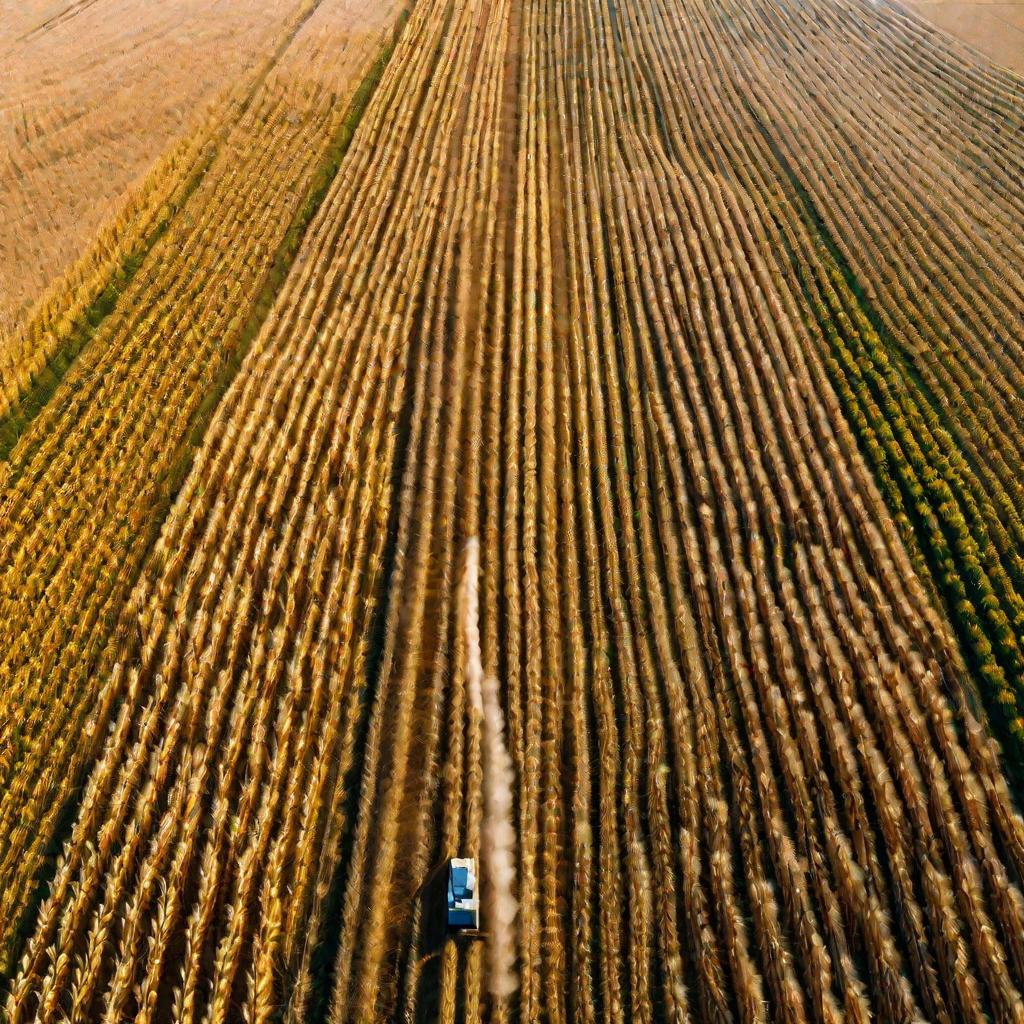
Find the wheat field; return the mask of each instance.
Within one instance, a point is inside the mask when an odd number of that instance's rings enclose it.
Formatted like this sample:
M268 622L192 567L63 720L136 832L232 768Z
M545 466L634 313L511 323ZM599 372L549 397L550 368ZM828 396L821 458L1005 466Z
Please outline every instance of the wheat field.
M26 3L0 31L16 75L0 106L14 140L0 174L0 310L13 310L0 345L0 1015L5 1024L446 1022L1024 1023L1024 80L890 0L366 0L148 5L131 0ZM478 859L483 910L481 942L437 931L424 880L451 857ZM48 63L50 55L101 76L112 47L140 85L117 96ZM147 88L178 115L141 122Z

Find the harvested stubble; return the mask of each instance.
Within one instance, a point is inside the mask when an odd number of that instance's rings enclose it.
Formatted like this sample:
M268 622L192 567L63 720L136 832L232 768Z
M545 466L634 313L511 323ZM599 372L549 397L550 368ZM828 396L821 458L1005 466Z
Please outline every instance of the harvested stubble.
M0 24L0 222L0 370L5 371L10 331L18 334L25 314L55 285L98 229L108 222L123 227L137 215L132 209L138 184L173 142L191 135L216 103L264 58L294 13L298 0L268 0L259 4L240 4L232 0L163 0L159 5L136 0L83 0L59 4L28 0L6 6Z

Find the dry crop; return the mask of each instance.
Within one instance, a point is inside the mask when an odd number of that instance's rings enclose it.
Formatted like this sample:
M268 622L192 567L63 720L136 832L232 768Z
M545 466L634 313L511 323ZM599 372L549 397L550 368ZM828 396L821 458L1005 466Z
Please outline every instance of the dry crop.
M172 142L194 131L208 109L271 49L295 6L295 0L271 0L258 4L240 4L226 0L166 0L156 5L133 0L81 0L59 4L27 0L5 7L0 34L0 211L0 355L5 355L3 336L20 328L24 315L52 288L105 221L129 219L126 205L153 164Z
M0 921L13 919L7 1022L443 1021L972 1022L1024 1022L1024 824L1009 786L1024 752L1024 588L1022 200L1024 85L1010 74L972 61L896 6L860 0L417 0L259 332L241 344L268 267L347 107L327 90L294 86L282 69L260 79L195 191L0 470L0 651L3 796L0 800ZM419 885L444 858L487 853L496 695L504 718L512 776L517 957L514 982L494 944L432 942ZM280 62L330 61L331 33Z

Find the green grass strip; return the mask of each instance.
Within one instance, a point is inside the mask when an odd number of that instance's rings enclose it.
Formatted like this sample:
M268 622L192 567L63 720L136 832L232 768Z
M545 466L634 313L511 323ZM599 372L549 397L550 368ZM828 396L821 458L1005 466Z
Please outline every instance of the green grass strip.
M807 326L820 332L834 355L824 362L861 451L874 474L917 571L937 608L944 613L956 636L970 676L961 680L960 694L970 711L986 723L1003 748L1005 770L1018 786L1024 784L1024 743L1012 727L1011 716L989 677L991 664L1004 669L1013 684L1018 681L1010 666L1001 666L995 658L995 636L992 626L977 615L985 598L974 591L969 565L962 559L956 537L946 535L934 513L934 497L922 489L916 494L899 460L895 460L861 402L862 397L885 408L867 380L848 379L841 356L847 342L840 334L833 312L816 299L808 268L792 250L788 254L797 275L811 318ZM794 195L794 207L819 247L818 257L834 288L845 289L847 301L859 311L886 356L904 397L918 410L934 406L935 398L908 362L898 342L885 327L813 201L780 150L757 121ZM911 429L906 422L901 425L887 420L894 428ZM858 333L862 346L872 340ZM854 355L857 365L867 357Z

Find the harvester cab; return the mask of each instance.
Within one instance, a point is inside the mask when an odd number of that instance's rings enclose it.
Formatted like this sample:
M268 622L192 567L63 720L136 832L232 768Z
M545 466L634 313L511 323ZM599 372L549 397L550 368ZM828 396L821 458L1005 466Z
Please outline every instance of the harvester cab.
M476 862L474 858L453 858L448 861L447 880L447 925L449 930L479 930L479 896L476 871Z
M424 916L426 944L428 949L438 950L446 939L467 940L483 939L484 934L480 929L480 899L477 860L473 858L450 858L437 865L426 878L419 891Z

